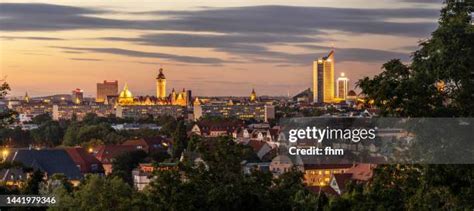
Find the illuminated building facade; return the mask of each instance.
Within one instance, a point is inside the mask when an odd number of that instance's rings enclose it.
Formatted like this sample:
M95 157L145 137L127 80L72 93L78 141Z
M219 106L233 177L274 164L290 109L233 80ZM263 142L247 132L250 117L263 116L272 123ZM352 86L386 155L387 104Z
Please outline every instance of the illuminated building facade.
M332 103L334 100L334 93L335 95L334 86L335 88L334 81L334 49L327 56L319 59L313 62L313 102L324 103Z
M122 106L120 105L116 107L116 114L115 112L116 117L122 118L133 119L148 118L150 114L152 117L164 116L171 116L176 118L184 116L186 110L183 106L175 105L162 105L158 106L152 105L126 105Z
M306 165L305 163L304 168L304 183L308 186L328 186L330 182L330 180L334 174L341 174L346 172L354 165L350 164L322 164Z
M213 101L205 103L198 102L198 99L194 103L194 119L197 120L203 117L224 117L226 118L231 117L235 117L239 119L247 120L252 119L266 121L275 118L275 110L274 105L263 103L257 103L235 102L230 101L226 102L218 101Z
M166 94L166 78L163 73L163 69L161 67L159 70L159 73L156 79L156 96L161 99L163 99L167 97Z
M26 92L24 97L24 101L27 103L29 103L30 102L30 98L28 94L28 92Z
M253 102L257 101L257 97L256 93L254 89L253 88L250 96L250 101Z
M163 69L161 67L159 74L157 77L157 96L144 96L134 97L132 93L129 89L128 85L125 85L123 90L120 93L117 100L118 104L122 106L142 106L165 105L188 106L191 102L191 90L186 91L184 88L181 92L177 92L173 89L172 93L166 96L166 78L163 73Z
M83 90L82 90L78 88L76 88L76 89L72 91L71 99L74 104L80 104L82 103L84 98L83 97Z
M107 99L107 96L116 96L118 92L118 81L105 81L102 83L97 83L97 91L96 102L100 103L104 103Z
M348 91L348 83L349 79L347 77L346 78L344 73L341 73L341 76L337 78L337 82L336 97L340 100L346 100L347 95Z

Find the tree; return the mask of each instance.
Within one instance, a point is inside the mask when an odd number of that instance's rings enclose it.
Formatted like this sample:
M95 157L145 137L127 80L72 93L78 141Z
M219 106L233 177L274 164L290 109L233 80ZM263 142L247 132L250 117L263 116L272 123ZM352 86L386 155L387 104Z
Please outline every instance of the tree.
M89 175L73 194L69 193L62 187L57 188L54 192L58 198L58 205L50 208L52 209L63 210L67 209L90 210L130 210L132 207L132 201L133 191L130 186L117 177L106 178L96 175Z
M43 181L44 173L39 170L34 170L32 173L31 177L28 179L26 185L22 191L23 195L24 194L38 195L39 194L40 186L40 185Z
M413 59L410 65L403 64L398 60L392 60L383 65L384 71L373 78L365 78L359 81L358 85L369 100L373 100L374 104L381 109L381 116L422 117L472 117L474 113L474 59L474 27L471 23L469 14L473 12L474 6L474 0L447 0L446 5L442 10L438 28L432 33L432 37L420 44L420 49L413 54ZM365 210L387 209L404 210L453 210L457 209L468 210L473 209L474 193L474 170L473 165L384 165L378 167L374 173L373 180L361 189L360 186L345 193L341 199L333 200L330 204L330 208L339 208L352 209L361 207Z
M38 128L31 131L31 135L35 143L39 145L46 146L56 146L61 144L64 132L57 121L49 121L42 123Z
M80 144L78 136L80 127L78 123L73 122L67 127L63 140L63 145L68 146L75 146L79 144Z
M42 113L44 114L40 114L32 118L32 123L35 124L39 125L53 121L51 116L50 113Z
M173 158L178 158L186 147L187 147L187 133L186 126L184 122L185 121L179 121L177 126L173 134L172 135L173 141L173 145L172 143L173 150L172 154Z
M155 172L155 176L146 192L147 197L153 202L154 207L149 209L176 210L238 210L279 209L312 210L318 202L315 196L304 188L302 173L298 171L292 171L285 174L278 180L274 180L270 172L253 171L249 174L243 174L241 162L246 155L246 148L224 137L213 140L203 140L197 143L197 149L205 163L196 163L189 161L180 164L178 169Z
M128 152L117 156L112 163L112 175L122 179L124 181L131 185L133 184L133 180L132 175L131 173L133 169L137 167L139 163L143 161L147 156L147 154L142 150L135 150L137 151Z
M422 117L437 117L470 116L474 115L474 68L474 27L470 22L469 13L473 11L473 0L464 1L448 0L446 6L441 12L438 29L432 33L432 37L420 44L420 49L414 52L412 63L408 65L403 64L397 59L392 60L383 65L384 71L371 79L367 77L358 81L357 85L362 89L362 93L380 109L383 116Z
M0 110L0 129L5 128L14 122L16 118L17 113L9 109L5 109L7 110ZM10 86L5 82L3 82L0 86L0 100L4 99L10 90ZM3 81L1 80L0 80L1 83Z

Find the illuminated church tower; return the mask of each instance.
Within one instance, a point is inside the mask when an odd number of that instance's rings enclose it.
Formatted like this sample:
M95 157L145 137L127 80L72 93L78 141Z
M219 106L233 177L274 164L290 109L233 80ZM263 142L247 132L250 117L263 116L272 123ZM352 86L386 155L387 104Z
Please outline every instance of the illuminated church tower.
M163 73L163 68L160 68L159 71L159 73L156 79L156 94L157 98L162 99L166 98L166 79Z
M30 102L30 98L28 94L28 92L26 92L24 97L24 101L27 103L29 103Z
M257 97L256 93L254 89L253 88L250 96L250 101L253 102L257 101Z

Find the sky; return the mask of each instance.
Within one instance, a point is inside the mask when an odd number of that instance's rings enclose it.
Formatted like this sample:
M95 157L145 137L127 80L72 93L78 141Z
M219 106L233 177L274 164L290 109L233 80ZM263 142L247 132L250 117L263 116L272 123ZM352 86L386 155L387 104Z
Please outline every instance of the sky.
M118 80L121 90L126 82L135 95L155 95L155 79L159 68L163 66L167 81L168 93L172 89L191 89L194 96L246 96L254 88L258 95L282 96L293 95L311 86L312 70L312 61L327 54L331 49L335 50L335 71L337 76L344 72L350 80L350 88L354 89L355 83L358 79L380 73L382 64L391 59L397 58L409 63L410 54L417 49L418 43L429 38L430 34L436 27L442 0L252 0L199 0L146 0L142 1L124 0L101 0L9 1L0 0L0 75L5 76L12 89L11 96L20 96L27 92L31 96L42 96L56 94L67 94L77 87L83 89L86 96L94 97L96 93L96 83L106 80Z

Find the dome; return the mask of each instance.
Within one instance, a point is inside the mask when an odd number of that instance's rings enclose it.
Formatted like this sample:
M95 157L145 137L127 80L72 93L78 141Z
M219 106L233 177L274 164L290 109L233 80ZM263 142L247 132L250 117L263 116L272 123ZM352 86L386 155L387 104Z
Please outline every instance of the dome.
M119 98L133 98L133 94L129 91L128 86L129 85L125 84L124 88L121 92L120 91Z

